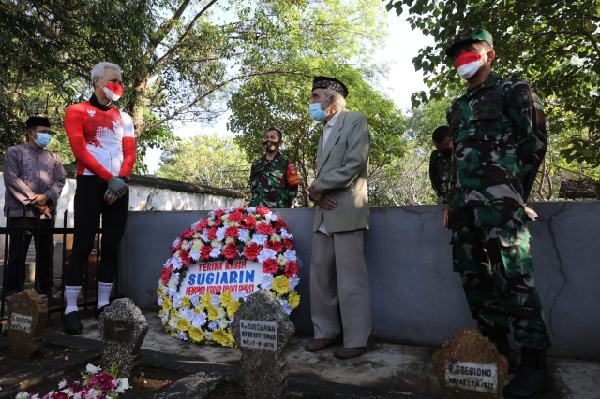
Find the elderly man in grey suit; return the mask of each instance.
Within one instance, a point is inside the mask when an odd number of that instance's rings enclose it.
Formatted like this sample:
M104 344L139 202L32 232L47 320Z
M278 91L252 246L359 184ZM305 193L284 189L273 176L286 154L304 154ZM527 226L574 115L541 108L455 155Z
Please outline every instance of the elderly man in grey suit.
M348 359L360 356L368 350L371 331L371 308L364 250L364 232L368 226L367 174L369 139L366 120L362 113L345 111L345 97L349 94L346 86L336 78L316 77L314 81L309 111L313 119L323 123L323 133L318 145L316 178L309 188L309 195L316 205L313 227L314 232L310 270L310 292L311 314L314 330L314 338L306 343L305 348L309 351L318 351L336 343L341 331L343 337L343 347L335 349L334 354L337 358Z

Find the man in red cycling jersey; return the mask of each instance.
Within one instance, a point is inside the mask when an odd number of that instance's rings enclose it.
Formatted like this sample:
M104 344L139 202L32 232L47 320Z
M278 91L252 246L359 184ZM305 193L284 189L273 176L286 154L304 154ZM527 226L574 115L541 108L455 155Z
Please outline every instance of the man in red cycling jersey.
M99 225L100 215L102 215L102 237L100 263L98 269L98 291L97 316L108 305L113 282L116 273L119 244L125 229L128 212L128 179L136 159L136 148L133 122L128 114L116 108L114 104L123 94L123 86L121 68L117 65L106 62L101 62L94 66L90 74L95 91L88 101L70 106L66 110L65 127L73 153L78 163L77 176L77 186L74 201L74 220L75 228L73 248L66 277L65 295L67 303L64 320L64 329L67 334L81 334L82 328L78 313L77 299L83 283L83 276Z

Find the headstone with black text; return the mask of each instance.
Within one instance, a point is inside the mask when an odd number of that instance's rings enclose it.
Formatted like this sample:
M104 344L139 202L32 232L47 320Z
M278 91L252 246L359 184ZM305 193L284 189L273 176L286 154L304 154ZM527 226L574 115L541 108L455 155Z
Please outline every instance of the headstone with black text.
M140 362L140 349L148 329L148 324L141 310L135 305L133 301L127 298L114 300L111 305L104 309L99 318L99 324L100 336L102 337L103 347L101 361L101 367L106 370L111 369L116 367L119 378L128 378L133 370Z
M500 355L494 345L478 332L472 329L464 329L455 334L451 341L444 344L441 349L433 353L433 361L434 369L439 381L444 398L453 399L479 399L502 398L502 389L508 373L508 361L504 356Z
M25 360L29 359L31 355L41 349L42 345L40 337L43 329L45 327L48 315L48 307L47 300L42 299L34 289L29 289L13 295L7 299L8 307L8 315L9 325L8 330L9 352L12 358L21 360Z
M232 325L233 334L237 344L242 352L242 386L248 399L282 399L285 395L287 378L285 354L288 343L294 332L294 326L289 317L278 301L274 300L269 293L261 290L248 296L245 302L240 305Z

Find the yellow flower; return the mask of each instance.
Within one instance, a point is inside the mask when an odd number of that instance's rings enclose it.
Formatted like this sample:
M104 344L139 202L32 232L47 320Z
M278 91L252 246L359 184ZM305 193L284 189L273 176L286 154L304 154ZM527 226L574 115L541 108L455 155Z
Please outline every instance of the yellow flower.
M205 307L209 307L207 306L211 305L211 295L210 293L207 293L203 294L200 300L200 303Z
M192 342L197 343L203 342L204 336L203 332L199 329L195 327L191 327L188 332L190 338Z
M171 301L169 297L165 295L163 298L162 307L163 309L167 310L171 308L172 306L172 305Z
M236 302L233 297L232 293L230 291L226 291L222 293L220 297L221 301L222 304L226 307L231 306L229 305L233 302Z
M227 314L230 319L234 316L240 305L240 303L236 301L232 301L227 307Z
M230 331L218 329L214 331L212 335L212 339L217 343L223 346L232 347L234 346L235 342L233 336Z
M275 277L272 282L272 286L275 291L279 294L282 294L287 292L289 287L289 280L285 275L281 275L276 277Z
M210 305L206 307L207 311L208 318L210 321L214 321L218 319L219 315L218 309L214 306L212 305Z
M203 312L204 308L205 308L204 305L200 304L200 305L194 308L194 312L195 314L199 314Z
M295 291L291 291L288 296L288 302L293 310L295 308L299 305L300 301L300 295L298 295Z
M277 260L279 264L279 265L283 266L287 263L287 259L282 255L280 255L282 254L278 255Z
M187 320L183 318L180 318L177 324L177 330L185 332L189 330L190 326L190 322Z
M192 245L192 249L198 251L200 251L202 249L203 245L202 241L198 239L199 240L194 240Z
M182 307L187 308L191 307L190 306L190 301L188 297L184 297L181 301L182 305Z

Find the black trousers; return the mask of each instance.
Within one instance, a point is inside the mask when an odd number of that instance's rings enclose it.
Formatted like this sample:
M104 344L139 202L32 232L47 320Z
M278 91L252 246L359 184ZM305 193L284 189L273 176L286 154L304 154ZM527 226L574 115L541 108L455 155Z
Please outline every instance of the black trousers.
M100 259L97 277L100 282L112 283L116 275L119 247L120 241L124 233L128 214L128 193L117 200L114 204L110 205L105 202L103 197L107 189L107 182L96 176L77 176L77 186L74 201L74 241L68 270L66 274L66 285L73 286L82 286L84 273L88 265L88 257L93 247L97 230L102 216L102 233Z
M53 234L48 234L34 233L37 228L54 228L54 220L48 219L41 219L25 217L7 217L7 228L22 228L28 230L21 233L14 233L9 235L9 254L7 266L7 278L6 287L7 293L18 292L23 290L25 278L25 263L28 250L32 237L34 237L36 253L35 288L39 293L49 294L52 286L53 260Z

